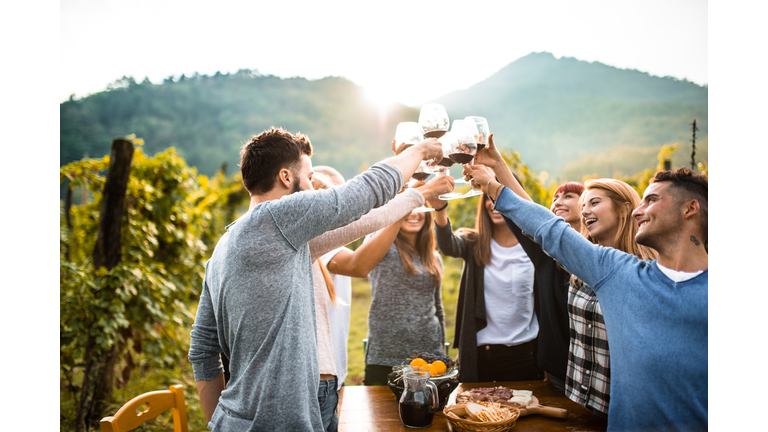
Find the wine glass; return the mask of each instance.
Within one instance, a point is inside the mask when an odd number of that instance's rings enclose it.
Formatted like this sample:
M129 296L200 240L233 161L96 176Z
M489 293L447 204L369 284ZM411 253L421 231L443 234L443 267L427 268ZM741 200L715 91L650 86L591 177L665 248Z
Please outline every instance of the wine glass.
M466 125L471 129L476 141L477 145L477 151L479 151L486 147L488 143L488 137L490 133L488 124L486 119L482 117L476 116L467 116L464 120Z
M440 138L448 131L450 123L447 113L443 105L434 103L425 104L421 109L418 123L421 127L423 135L427 138Z
M488 145L488 137L490 133L487 121L485 118L477 116L468 116L464 119L463 124L470 132L474 137L477 144L477 150L478 152ZM471 189L463 197L468 197L482 195L482 191Z
M415 122L402 122L397 125L395 136L396 148L403 144L405 144L402 149L404 150L423 141L424 139L420 125Z
M428 161L422 161L413 174L412 179L419 181L425 181L432 173L428 165ZM435 211L435 209L421 205L421 206L412 210L412 212L421 213ZM409 183L409 187L413 185Z
M475 142L475 138L464 121L456 120L453 124L452 131L457 139L457 144L455 148L451 149L450 157L455 163L462 164L471 162L475 155L477 150L477 146ZM460 184L470 183L461 177L454 182Z
M466 121L457 124L455 120L452 130L456 135L458 143L456 149L451 154L451 159L460 164L470 163L477 153L477 144L473 133L474 123ZM462 199L483 194L482 192L471 188L466 194L462 195ZM456 183L471 183L463 179L463 175L460 180L456 180Z
M436 165L428 167L430 171L437 176L442 175L447 175L446 173L455 162L449 157L450 150L455 148L458 144L456 136L451 132L447 132L437 140L441 142L441 144L443 151L443 159ZM442 200L449 200L459 198L463 194L456 192L452 192L443 194L438 197Z

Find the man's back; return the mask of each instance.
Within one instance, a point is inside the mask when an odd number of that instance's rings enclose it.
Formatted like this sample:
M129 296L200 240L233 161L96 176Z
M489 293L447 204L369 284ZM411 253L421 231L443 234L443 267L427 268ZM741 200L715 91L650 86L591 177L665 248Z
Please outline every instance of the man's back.
M230 357L231 378L219 401L210 423L212 430L322 430L322 423L316 397L319 381L312 274L308 241L323 232L345 225L371 209L387 202L402 185L402 174L391 165L377 164L364 174L333 190L302 192L258 204L227 229L206 266L206 275L192 335L189 357L194 366L196 381L212 380L221 374L219 351Z
M316 395L319 377L317 361L306 362L301 359L317 357L314 298L309 250L307 245L296 251L282 236L265 205L259 205L230 227L229 233L223 236L206 268L206 283L217 320L217 333L224 342L221 347L227 350L236 345L237 350L224 353L230 358L231 380L220 398L218 414L229 413L233 417L243 416L247 419L257 419L253 425L259 430L315 430L321 428L319 406L305 403ZM231 416L214 415L211 426L225 430L238 430L251 427L251 421L241 424L232 423ZM288 388L297 404L290 404L283 396Z

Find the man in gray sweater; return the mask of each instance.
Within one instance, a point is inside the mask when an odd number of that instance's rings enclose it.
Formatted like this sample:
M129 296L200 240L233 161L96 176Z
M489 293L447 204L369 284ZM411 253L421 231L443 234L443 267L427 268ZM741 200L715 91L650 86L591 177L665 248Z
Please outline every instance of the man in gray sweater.
M312 147L306 136L272 128L249 140L241 150L241 168L244 185L251 197L250 210L227 228L207 264L199 305L191 334L189 358L192 363L201 404L211 430L234 431L322 431L322 422L317 397L319 378L312 273L308 241L324 232L346 225L394 197L422 160L442 158L442 148L436 139L428 139L400 154L382 161L343 185L327 190L313 191L311 185L312 167L311 163ZM220 352L230 359L231 379L225 386Z

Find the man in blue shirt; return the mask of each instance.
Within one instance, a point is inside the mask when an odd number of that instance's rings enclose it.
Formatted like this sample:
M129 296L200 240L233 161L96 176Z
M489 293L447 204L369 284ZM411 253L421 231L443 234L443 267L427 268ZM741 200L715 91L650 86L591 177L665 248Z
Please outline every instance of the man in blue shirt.
M635 240L660 252L657 260L647 262L618 250L593 244L544 207L522 198L527 196L512 175L505 163L494 165L500 183L481 165L465 166L465 171L483 191L496 200L495 208L529 234L556 260L594 289L602 306L611 352L611 403L607 425L610 431L698 431L708 429L708 256L706 249L708 183L705 177L685 168L658 172L645 192L642 203L632 214L640 227Z

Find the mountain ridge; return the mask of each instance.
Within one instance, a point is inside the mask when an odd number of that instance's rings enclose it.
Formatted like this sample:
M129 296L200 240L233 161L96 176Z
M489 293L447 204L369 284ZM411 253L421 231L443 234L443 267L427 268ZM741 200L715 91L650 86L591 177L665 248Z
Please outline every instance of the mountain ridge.
M153 84L147 80L137 84L132 78L122 78L105 91L60 103L60 165L81 158L84 152L93 157L108 154L112 138L133 133L145 140L145 151L151 154L173 145L185 159L202 173L210 175L226 163L234 168L237 164L240 144L273 125L308 134L315 148L314 163L335 166L348 178L358 173L368 165L391 154L390 145L397 122L417 121L419 108L395 103L382 113L368 103L361 88L346 78L333 76L315 80L300 77L282 78L242 69L235 74L197 75ZM690 139L690 122L696 117L701 139L707 136L707 87L670 77L658 77L637 70L621 69L598 62L588 62L569 57L555 58L551 53L540 52L521 57L482 81L466 89L452 92L433 100L445 105L451 120L469 115L487 117L498 146L519 151L524 162L536 170L546 170L556 177L569 162L590 154L598 154L613 146L654 147Z

